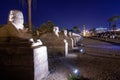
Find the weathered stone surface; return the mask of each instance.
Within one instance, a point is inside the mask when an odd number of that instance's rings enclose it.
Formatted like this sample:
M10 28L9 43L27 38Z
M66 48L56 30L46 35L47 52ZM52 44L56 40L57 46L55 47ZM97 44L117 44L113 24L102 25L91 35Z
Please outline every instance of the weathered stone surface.
M42 46L35 48L31 48L31 44L27 41L23 40L20 40L20 42L16 43L11 42L7 43L0 43L0 44L4 46L0 46L0 70L3 70L0 73L1 74L2 74L4 80L7 77L13 80L40 80L48 75L49 72L48 67L47 49L47 47L46 46Z
M4 43L6 42L2 43L0 43L1 47L0 45L0 76L2 75L3 80L10 80L8 79L15 80L33 80L34 78L34 70L33 55L33 51L30 47L30 43L26 42L28 41L24 41L20 40L22 41L17 43L12 42L6 43L8 42Z
M47 51L47 47L45 46L40 46L42 47L35 48L33 49L34 57L34 80L40 80L48 75L49 72L48 67L48 62Z
M65 47L64 49L65 45L63 39L64 38L58 37L53 33L47 33L45 34L44 34L41 36L40 37L41 40L46 47L47 45L48 51L48 55L62 55L62 56L66 54L64 54L65 52Z

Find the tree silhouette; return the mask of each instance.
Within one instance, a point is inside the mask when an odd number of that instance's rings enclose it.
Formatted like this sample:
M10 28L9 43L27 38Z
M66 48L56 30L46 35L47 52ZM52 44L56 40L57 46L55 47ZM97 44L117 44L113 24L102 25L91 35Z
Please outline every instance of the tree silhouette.
M73 29L73 30L75 33L79 33L80 31L79 32L79 27L78 26L74 26Z
M42 34L50 32L50 33L53 32L53 27L55 26L53 22L51 21L49 21L39 26L36 30L37 32L38 30L41 36Z
M117 21L120 17L120 16L113 16L107 20L109 23L109 27L112 27L114 31L115 29L116 31L117 26L115 25L117 25ZM113 21L113 25L111 25L112 23Z

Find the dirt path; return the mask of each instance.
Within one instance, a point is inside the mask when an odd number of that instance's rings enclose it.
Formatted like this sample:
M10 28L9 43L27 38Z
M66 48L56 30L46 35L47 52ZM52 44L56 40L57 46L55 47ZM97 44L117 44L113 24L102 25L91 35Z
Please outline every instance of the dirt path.
M87 45L111 45L111 44L99 41L89 39L85 39L83 42L84 46L85 45L84 49L89 48L91 52L92 53L87 52L86 54L81 54L78 52L73 53L71 54L75 54L78 56L76 57L70 57L72 56L62 59L63 60L57 59L55 59L51 62L49 62L50 66L50 69L53 70L48 76L45 80L70 80L69 75L70 72L71 74L71 70L69 66L74 67L72 68L77 68L80 72L80 76L82 76L85 78L83 79L82 80L120 80L120 56L117 56L117 57L113 55L107 55L106 57L106 53L102 54L98 52L101 52L96 49L95 51L91 50L92 48L87 47ZM109 52L107 51L101 51L104 52ZM79 79L77 80L81 80L82 79ZM65 63L66 62L68 63Z

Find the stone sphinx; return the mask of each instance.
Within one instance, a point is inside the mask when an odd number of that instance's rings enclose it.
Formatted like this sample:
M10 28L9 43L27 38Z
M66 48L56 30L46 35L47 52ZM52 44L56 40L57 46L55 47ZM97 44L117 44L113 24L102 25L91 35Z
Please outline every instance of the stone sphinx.
M28 32L28 30L26 27L25 29L23 24L24 22L24 18L22 12L18 10L11 10L9 14L8 20L8 24L7 24L4 26L0 28L0 41L8 41L8 39L13 38L28 39L29 39L33 36Z
M0 63L2 67L0 67L0 70L3 75L2 75L4 79L2 80L10 80L8 79L15 80L40 80L45 77L49 74L48 68L47 53L47 47L42 45L42 43L40 39L36 39L36 42L33 38L32 34L30 33L29 32L27 28L24 28L23 21L24 23L23 15L21 11L17 10L11 10L9 14L8 23L8 24L0 28L0 59ZM5 65L5 68L1 68L4 67Z
M64 30L60 32L60 37L64 39L68 42L68 51L71 51L72 49L72 43L71 38L68 34L68 31L66 30Z
M55 26L53 27L53 31L51 34L50 32L42 35L41 34L40 38L44 45L47 46L48 50L48 54L49 56L54 55L66 56L65 55L65 46L64 39L61 37L59 37L59 27Z

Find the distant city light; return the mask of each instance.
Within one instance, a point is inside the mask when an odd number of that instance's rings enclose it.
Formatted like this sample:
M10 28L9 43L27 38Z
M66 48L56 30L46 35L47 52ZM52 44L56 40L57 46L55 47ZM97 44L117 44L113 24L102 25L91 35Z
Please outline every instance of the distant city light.
M102 33L108 31L108 30L109 29L100 27L95 29L96 33Z

